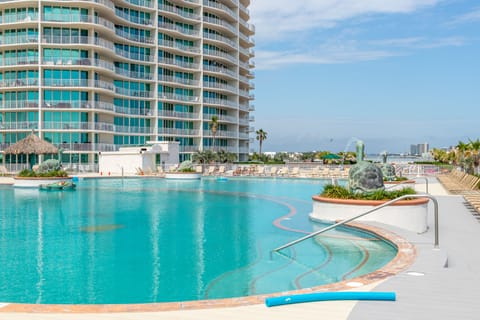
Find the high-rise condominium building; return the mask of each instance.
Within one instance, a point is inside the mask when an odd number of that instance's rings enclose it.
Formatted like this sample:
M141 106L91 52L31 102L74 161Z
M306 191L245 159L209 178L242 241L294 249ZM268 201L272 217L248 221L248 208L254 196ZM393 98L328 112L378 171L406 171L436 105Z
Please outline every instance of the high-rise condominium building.
M180 145L180 160L188 159L194 151L223 150L237 154L240 161L248 158L251 127L253 63L254 27L249 22L249 0L54 0L21 0L9 1L1 0L0 5L0 151L30 134L32 130L61 149L63 164L75 164L94 169L101 151L113 151L125 145L142 145L149 141L178 141ZM26 162L25 156L1 155L5 164ZM216 130L211 130L212 116L218 119Z

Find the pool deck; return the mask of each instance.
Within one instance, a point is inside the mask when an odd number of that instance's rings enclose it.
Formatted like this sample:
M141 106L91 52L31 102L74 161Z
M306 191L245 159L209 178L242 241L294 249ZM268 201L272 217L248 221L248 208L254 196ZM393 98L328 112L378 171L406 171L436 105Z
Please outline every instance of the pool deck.
M397 301L393 302L361 301L336 301L295 304L269 308L262 304L229 308L206 309L158 312L78 314L34 313L0 313L0 319L49 319L109 319L140 319L144 320L183 319L247 319L251 320L262 319L299 319L306 320L313 319L436 319L480 319L480 252L477 248L480 244L480 223L464 204L463 195L449 195L435 177L429 177L429 193L437 198L439 205L439 231L440 249L434 249L433 205L430 204L429 224L430 228L426 233L420 235L388 226L381 226L405 238L417 247L417 258L411 267L404 272L380 282L354 289L354 291L391 291L396 293ZM416 187L420 192L425 190L424 184L418 182ZM408 270L423 274L423 276L408 275ZM0 177L0 183L8 183L9 178Z

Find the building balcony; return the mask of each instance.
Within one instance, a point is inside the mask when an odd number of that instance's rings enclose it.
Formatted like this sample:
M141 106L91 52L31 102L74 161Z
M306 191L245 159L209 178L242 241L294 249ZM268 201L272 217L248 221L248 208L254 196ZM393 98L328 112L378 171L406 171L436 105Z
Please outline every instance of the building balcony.
M44 121L42 125L44 130L62 130L85 131L105 131L113 133L115 128L114 124L102 122L66 122L48 121Z
M233 146L220 146L214 145L216 146L203 146L203 149L204 151L209 150L215 152L222 150L227 152L236 153L237 151L237 147Z
M234 78L236 78L237 74L235 71L227 68L223 67L208 65L203 65L203 69L206 71L217 73L224 74L228 75Z
M199 136L200 132L199 130L195 129L186 129L168 128L158 128L158 134L161 135L169 135L188 136Z
M42 81L43 86L64 87L89 87L89 80L87 79L48 79L44 78Z
M0 131L6 130L11 131L23 130L21 131L29 130L38 129L38 122L36 121L25 121L21 122L0 122Z
M100 26L104 27L112 31L115 31L115 25L110 21L98 16L88 15L71 15L55 14L49 13L51 14L43 14L43 22L69 23L76 23L74 24L83 23L89 23L96 24Z
M0 109L38 109L38 100L4 100L0 105Z
M0 88L5 88L24 87L33 87L38 86L38 79L36 78L31 78L27 79L7 80L0 80Z
M177 32L180 34L195 37L200 37L200 31L196 29L191 29L185 28L176 24L159 21L158 24L158 28L161 28Z
M127 133L132 134L130 133L141 134L150 134L154 133L154 128L149 127L131 126L123 126L115 125L115 132L124 134Z
M224 106L237 107L237 103L236 102L224 99L221 99L204 97L203 101L204 101L205 104L224 105Z
M231 33L236 35L237 33L237 28L231 24L223 20L216 18L208 17L204 16L203 19L204 22L210 24L222 27L231 32Z
M235 131L217 130L215 137L216 138L236 138L238 134L239 133ZM206 137L212 137L213 139L213 135L211 131L212 130L203 130L203 136Z
M204 39L206 39L220 42L228 45L232 48L237 49L238 47L237 43L234 41L226 37L212 33L204 32L203 35Z
M168 48L173 48L181 51L198 54L201 52L200 47L194 46L190 46L184 45L175 41L160 39L158 40L158 45L161 46Z
M182 78L173 76L159 75L158 76L158 81L165 82L174 83L183 85L188 86L198 86L200 82L199 80Z
M217 57L224 58L233 63L236 64L238 60L237 57L234 56L225 52L217 50L205 49L203 49L203 53L206 55L214 56Z
M235 94L237 91L237 87L222 83L209 81L204 81L203 84L204 87L209 88L218 89L228 91Z
M199 69L200 65L199 63L187 62L174 59L168 58L159 57L158 63L161 64L169 65L170 66L174 65L179 67L181 68L197 70Z
M200 15L196 13L187 12L182 10L181 9L171 5L161 4L159 4L158 7L159 11L164 11L168 12L173 13L184 18L192 20L200 20Z
M221 122L228 122L237 124L236 123L238 118L233 116L221 115L215 115L218 117L218 121ZM208 119L209 115L210 116L212 115L204 114L204 119Z
M153 98L154 97L153 92L149 91L136 90L123 88L119 87L115 87L115 93L122 95L133 97Z
M16 23L20 23L37 22L39 18L39 17L38 13L26 13L21 12L23 13L12 14L6 15L2 17L0 17L0 23L5 24Z
M117 36L130 41L139 43L143 44L152 45L154 44L154 39L153 37L149 37L131 34L122 30L117 29L116 28L115 33Z
M154 20L152 19L146 19L138 17L132 16L122 11L115 8L115 12L116 16L121 18L127 22L130 23L137 24L143 26L148 26L153 27Z
M159 92L159 99L174 100L178 101L191 102L199 102L199 97L197 96L190 96L172 93L166 92Z
M215 8L223 11L232 17L236 17L236 13L228 7L223 4L209 0L203 0L204 7L205 6L212 8Z
M167 118L173 118L199 120L199 115L198 113L186 112L182 112L166 110L159 110L158 113L158 117Z
M66 152L73 151L80 151L103 152L116 151L118 150L118 146L113 144L97 143L93 144L94 143L61 143L57 144L53 143L57 148L62 149Z
M149 109L143 108L131 108L116 106L114 106L115 113L132 115L149 116L153 116L153 111Z

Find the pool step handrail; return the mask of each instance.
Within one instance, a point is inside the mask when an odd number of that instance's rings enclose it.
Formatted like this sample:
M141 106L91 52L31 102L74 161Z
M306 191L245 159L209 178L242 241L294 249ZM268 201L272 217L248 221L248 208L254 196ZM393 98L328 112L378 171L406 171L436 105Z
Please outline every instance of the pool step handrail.
M427 198L431 199L434 204L434 211L435 233L435 239L434 248L439 248L438 213L438 203L437 199L433 196L429 194L412 194L410 195L404 195L379 205L365 212L348 219L339 222L309 234L301 238L292 241L286 244L276 248L271 251L273 252L277 252L287 248L308 239L345 224L371 213L379 210L384 207L389 206L401 200L409 198Z

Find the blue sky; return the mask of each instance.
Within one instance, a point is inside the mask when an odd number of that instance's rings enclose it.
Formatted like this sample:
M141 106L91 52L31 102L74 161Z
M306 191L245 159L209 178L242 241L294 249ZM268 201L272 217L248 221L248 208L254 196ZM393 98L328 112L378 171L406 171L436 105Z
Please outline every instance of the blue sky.
M367 153L388 152L408 152L411 144L428 142L431 147L446 147L480 137L480 0L471 0L253 0L250 7L251 21L256 26L255 47L255 121L252 125L269 133L262 151L305 151L318 150L343 151L352 137L364 140ZM253 149L258 152L258 141L254 141ZM353 144L348 151L355 150Z

